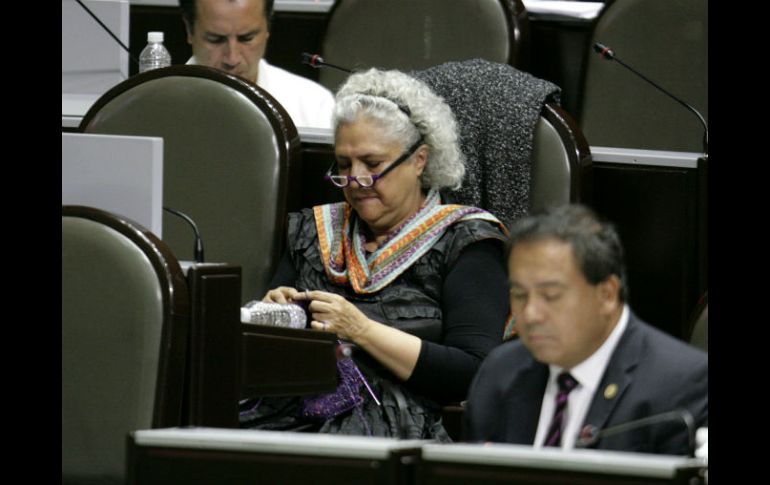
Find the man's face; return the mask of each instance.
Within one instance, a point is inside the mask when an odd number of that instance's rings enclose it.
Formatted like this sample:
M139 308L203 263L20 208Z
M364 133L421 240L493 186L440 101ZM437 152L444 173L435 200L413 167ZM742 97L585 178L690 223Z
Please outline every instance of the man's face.
M264 55L269 35L267 21L265 17L263 0L197 0L195 25L187 25L187 40L192 46L193 54L199 64L217 68L256 83L258 72L258 64Z
M517 330L523 343L538 361L569 369L580 363L594 353L609 335L617 322L618 310L621 306L618 299L619 281L615 275L596 285L589 283L578 266L570 244L556 239L545 239L518 243L514 246L509 259L510 300Z

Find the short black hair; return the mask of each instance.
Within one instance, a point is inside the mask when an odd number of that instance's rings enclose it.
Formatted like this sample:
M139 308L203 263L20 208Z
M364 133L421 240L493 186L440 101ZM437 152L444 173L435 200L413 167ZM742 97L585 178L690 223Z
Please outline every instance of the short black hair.
M587 207L577 204L572 204L549 209L540 214L522 217L511 224L509 239L506 248L506 260L509 259L514 246L521 242L530 242L538 240L555 239L571 244L576 261L587 281L594 285L604 281L613 274L620 280L619 299L625 303L628 298L628 290L622 243L614 227L611 223L599 219L596 214Z
M179 0L183 18L188 25L192 32L197 15L196 9L197 0ZM263 0L264 12L268 27L268 32L271 26L274 6L274 0Z

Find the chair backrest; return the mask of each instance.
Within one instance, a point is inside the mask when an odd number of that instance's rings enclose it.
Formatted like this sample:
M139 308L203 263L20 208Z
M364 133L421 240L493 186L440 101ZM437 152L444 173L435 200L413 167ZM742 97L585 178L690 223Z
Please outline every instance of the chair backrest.
M363 69L374 67L407 71L426 68L446 62L477 58L523 67L526 62L529 34L528 19L522 0L342 0L337 2L330 12L322 44L322 53L329 62L355 69ZM345 78L346 74L330 69L323 69L319 74L320 83L334 91Z
M189 318L188 290L181 268L167 246L144 228L124 218L96 209L79 206L62 206L62 480L96 479L108 482L122 479L125 468L125 443L128 432L139 429L182 425L181 416Z
M293 122L277 101L256 85L214 69L200 66L174 66L140 74L116 86L100 98L85 116L80 126L82 132L154 136L164 137L163 197L165 206L187 213L200 227L208 261L236 264L243 268L242 302L262 297L282 250L286 212L298 206L298 190L291 185L297 181L299 166L299 138ZM190 227L175 215L163 214L163 239L180 259L192 259L193 238Z
M546 103L535 128L531 161L530 198L530 212L538 212L550 207L579 202L590 205L592 186L592 167L590 150L586 140L573 118L559 106L553 103Z
M618 0L606 6L595 27L591 43L600 42L612 48L617 57L695 108L708 120L708 2L704 0ZM591 52L586 62L580 125L593 146L600 146L698 152L702 151L703 128L695 115L617 63L607 61Z
M463 186L451 195L457 203L485 208L504 222L509 223L527 213L557 204L581 201L586 202L589 194L590 159L588 146L576 124L557 104L560 90L558 86L510 66L480 59L446 63L409 74L424 82L448 104L457 119L460 147L465 155L466 171Z

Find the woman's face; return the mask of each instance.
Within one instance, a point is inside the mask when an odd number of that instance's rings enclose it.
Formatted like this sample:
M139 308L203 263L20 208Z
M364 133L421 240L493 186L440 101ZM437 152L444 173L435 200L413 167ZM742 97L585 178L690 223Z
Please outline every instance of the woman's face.
M360 186L356 181L352 181L343 190L346 199L375 235L387 234L412 215L419 209L424 199L421 189L420 177L427 161L428 147L423 145L405 161L376 182L372 187L366 188ZM359 117L355 122L343 123L338 126L335 139L335 153L340 174L358 176L379 174L407 150L406 141L388 140L381 135L384 130L374 120Z

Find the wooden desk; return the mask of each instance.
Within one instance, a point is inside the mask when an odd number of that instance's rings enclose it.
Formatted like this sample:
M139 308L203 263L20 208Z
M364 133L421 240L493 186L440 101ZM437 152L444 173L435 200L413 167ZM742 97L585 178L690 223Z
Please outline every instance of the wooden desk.
M169 428L132 432L127 439L127 484L151 485L172 483L225 485L250 483L292 485L353 484L411 484L415 459L420 447L425 441L395 439L245 430L227 430L207 428Z
M422 447L420 461L417 467L417 485L458 485L471 483L475 485L513 483L518 485L589 484L625 485L640 484L687 484L702 483L697 479L708 468L705 460L674 456L591 450L564 451L550 448L538 449L529 446L498 444L427 444Z
M248 324L241 324L241 366L241 383L240 388L241 398L260 396L291 396L332 392L337 388L336 345L336 336L332 334L308 329L294 329Z
M504 444L438 444L427 441L247 430L228 430L208 428L168 428L130 432L127 442L127 484L183 483L188 484L218 483L315 484L391 484L444 485L509 483L538 485L559 483L582 484L697 484L707 469L707 460L672 456L588 450L565 451Z

